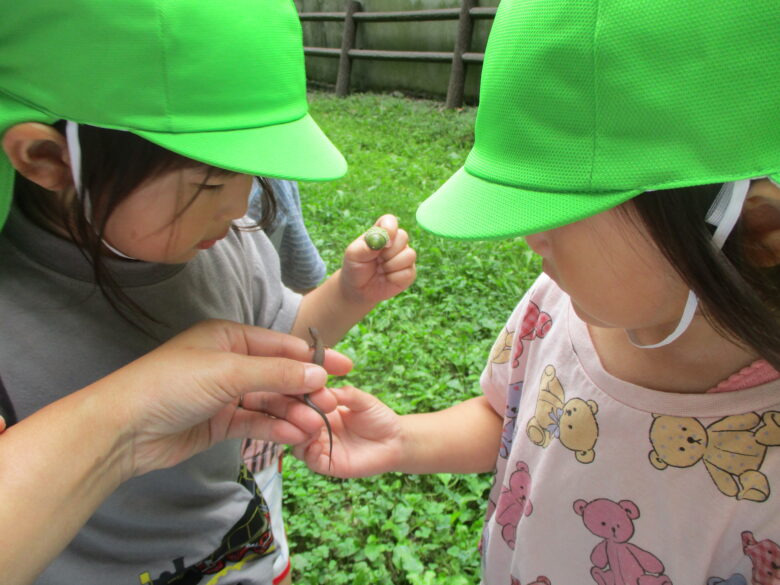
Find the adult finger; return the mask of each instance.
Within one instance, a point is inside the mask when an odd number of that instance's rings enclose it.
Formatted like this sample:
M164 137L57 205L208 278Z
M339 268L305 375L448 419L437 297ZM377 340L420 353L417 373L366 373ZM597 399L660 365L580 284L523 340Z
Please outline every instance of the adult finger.
M297 397L290 397L272 393L262 392L255 392L243 395L239 406L245 410L261 412L277 418L284 418L308 432L314 432L323 424L321 416L307 404ZM337 406L337 399L327 388L311 394L312 401L325 413L332 412Z
M265 413L251 411L243 409L237 409L226 432L225 439L248 438L284 444L296 445L306 441L311 437L311 433L285 419L273 417Z
M248 353L253 356L275 356L307 362L311 361L314 350L308 342L295 336L280 333L257 327L243 326L244 333L247 343ZM353 364L350 358L332 349L326 349L322 367L331 375L342 376L351 371Z
M278 357L307 362L311 361L313 350L307 342L295 336L259 327L221 320L209 320L201 323L173 339L170 343L178 343L178 345L191 345L195 344L204 349L215 348L249 356ZM323 366L330 375L344 375L352 369L352 362L348 357L333 350L326 350Z
M198 365L197 370L192 371L192 375L200 388L224 404L237 400L242 395L252 392L267 392L283 394L294 394L311 393L323 387L327 379L327 371L318 365L285 358L249 356L229 353L211 354L197 351L192 357Z

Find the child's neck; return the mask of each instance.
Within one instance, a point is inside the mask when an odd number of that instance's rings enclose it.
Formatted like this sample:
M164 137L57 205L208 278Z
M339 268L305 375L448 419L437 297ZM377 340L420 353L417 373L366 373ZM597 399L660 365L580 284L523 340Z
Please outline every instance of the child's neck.
M631 344L625 331L621 329L607 328L588 325L591 338L597 353L605 370L619 379L651 389L677 393L704 393L731 375L755 361L759 356L718 335L702 316L697 315L687 331L676 341L667 346L655 349L640 349Z

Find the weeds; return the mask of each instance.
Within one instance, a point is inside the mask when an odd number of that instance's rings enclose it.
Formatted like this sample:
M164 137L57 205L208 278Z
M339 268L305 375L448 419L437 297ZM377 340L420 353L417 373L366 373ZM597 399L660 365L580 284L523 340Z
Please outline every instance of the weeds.
M337 348L355 361L355 370L344 379L331 381L332 385L350 384L372 393L400 413L421 412L444 408L480 393L478 380L493 342L518 299L539 272L539 265L521 239L470 243L440 239L421 230L413 220L417 206L463 164L472 145L476 109L444 110L440 103L364 93L340 99L325 93L310 94L312 115L345 156L351 166L347 177L331 183L301 183L303 213L310 233L332 272L339 266L344 247L387 211L398 216L418 254L418 279L409 290L377 307L365 320L353 328ZM446 474L423 476L386 475L360 480L335 480L315 475L291 457L285 459L285 511L296 585L386 584L391 585L476 584L479 580L478 544L491 475L457 476Z

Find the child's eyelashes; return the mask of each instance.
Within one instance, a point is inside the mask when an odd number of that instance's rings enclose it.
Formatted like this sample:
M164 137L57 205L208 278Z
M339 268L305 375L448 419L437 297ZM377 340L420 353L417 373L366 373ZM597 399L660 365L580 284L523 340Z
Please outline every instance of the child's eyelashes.
M193 185L200 191L218 192L222 190L225 184L215 184L197 183Z

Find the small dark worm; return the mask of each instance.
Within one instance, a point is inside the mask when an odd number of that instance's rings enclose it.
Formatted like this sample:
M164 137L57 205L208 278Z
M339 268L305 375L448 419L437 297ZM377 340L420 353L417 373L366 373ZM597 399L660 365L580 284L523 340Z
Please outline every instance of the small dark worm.
M324 365L325 347L316 328L309 327L309 332L312 338L314 351L312 362L320 366ZM333 444L332 431L327 415L311 400L309 392L302 395L303 401L320 415L325 423L328 432L329 440L329 470L331 469Z

